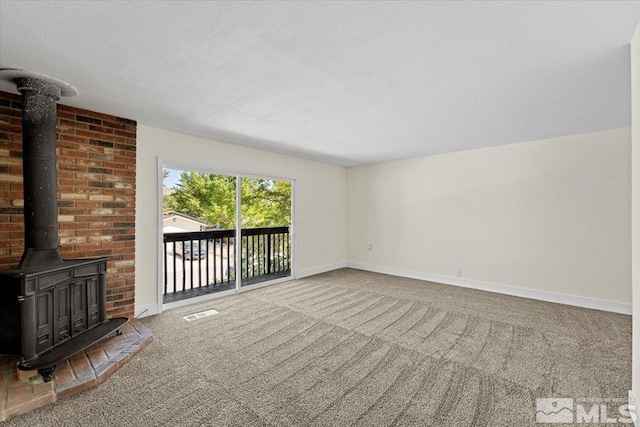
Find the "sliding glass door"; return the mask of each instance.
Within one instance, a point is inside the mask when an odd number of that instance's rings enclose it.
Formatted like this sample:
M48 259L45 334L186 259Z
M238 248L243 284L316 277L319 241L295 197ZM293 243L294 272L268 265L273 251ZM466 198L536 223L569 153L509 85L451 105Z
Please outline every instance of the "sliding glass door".
M168 304L213 293L228 291L233 292L252 285L263 284L291 277L293 268L292 212L293 182L288 180L191 171L184 168L164 168L163 173L163 222L162 227L163 303Z
M236 289L236 252L235 248L237 221L237 176L204 173L175 169L165 169L163 175L163 222L162 226L163 240L164 275L163 302L168 303L201 296L211 293Z
M259 178L241 177L241 228L242 244L240 257L242 272L241 286L249 286L259 283L291 276L291 268L292 258L291 253L292 183L289 181Z

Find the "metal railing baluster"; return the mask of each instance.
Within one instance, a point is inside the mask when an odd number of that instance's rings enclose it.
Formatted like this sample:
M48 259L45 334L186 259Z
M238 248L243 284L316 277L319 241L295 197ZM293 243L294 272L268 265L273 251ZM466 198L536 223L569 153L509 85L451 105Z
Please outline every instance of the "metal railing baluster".
M220 230L163 234L164 260L164 283L163 290L165 301L173 301L220 290L233 289L233 282L239 268L243 286L285 276L291 271L291 240L288 227L262 227L264 228L243 229L240 236L235 237L235 230ZM241 257L237 260L231 248L237 244L241 245ZM178 276L182 274L182 288L178 287ZM198 268L197 276L193 268ZM226 253L226 272L225 269L225 251ZM207 257L203 262L202 256ZM182 258L180 263L177 258Z

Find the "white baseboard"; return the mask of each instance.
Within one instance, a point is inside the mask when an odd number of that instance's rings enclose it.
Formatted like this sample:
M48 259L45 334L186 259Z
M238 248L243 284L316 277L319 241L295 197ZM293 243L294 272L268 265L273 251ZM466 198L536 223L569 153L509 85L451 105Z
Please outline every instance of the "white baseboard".
M632 417L634 426L636 427L640 427L640 408L638 408L637 400L635 398L634 394L632 390L629 390L628 401L629 407L629 411Z
M434 282L492 292L550 302L631 315L632 313L632 305L618 302L597 299L518 287L455 277L439 275L368 264L353 262L347 262L347 267L357 269L386 274Z
M135 307L135 317L137 318L141 318L153 315L159 314L158 307L156 304L152 304L140 305L136 304Z
M314 275L319 274L338 269L347 267L347 262L336 262L338 263L329 264L311 268L299 271L297 278L302 278Z

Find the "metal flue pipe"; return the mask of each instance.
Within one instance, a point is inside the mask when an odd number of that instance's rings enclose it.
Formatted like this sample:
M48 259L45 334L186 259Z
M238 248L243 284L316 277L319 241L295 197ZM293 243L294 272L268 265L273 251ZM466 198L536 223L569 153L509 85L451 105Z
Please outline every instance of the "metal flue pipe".
M26 269L57 265L63 263L59 248L58 233L57 185L56 156L56 104L61 96L73 96L78 93L68 84L44 75L13 69L1 69L0 78L14 82L22 96L23 181L24 195L25 249L18 268Z

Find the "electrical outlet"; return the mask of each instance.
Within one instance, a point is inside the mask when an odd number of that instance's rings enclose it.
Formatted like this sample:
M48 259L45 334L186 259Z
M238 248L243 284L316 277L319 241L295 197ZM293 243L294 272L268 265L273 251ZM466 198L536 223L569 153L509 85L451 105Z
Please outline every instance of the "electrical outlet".
M370 241L367 245L367 249L370 250L374 249L373 248L373 243L371 242Z
M460 268L456 269L456 277L462 277L462 270L463 269Z

